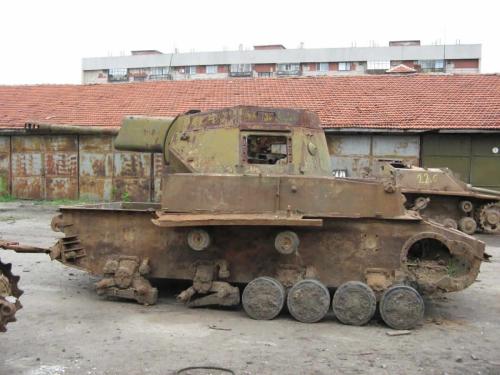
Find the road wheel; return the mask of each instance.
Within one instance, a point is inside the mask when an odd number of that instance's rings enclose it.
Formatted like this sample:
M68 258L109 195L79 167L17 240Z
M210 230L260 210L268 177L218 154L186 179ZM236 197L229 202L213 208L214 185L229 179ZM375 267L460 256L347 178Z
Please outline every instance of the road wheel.
M211 238L209 234L206 230L198 228L194 228L189 231L187 235L187 240L189 247L193 250L197 251L201 251L205 250L210 246L211 242Z
M400 330L408 329L412 329L422 321L424 314L424 303L422 298L418 292L413 288L408 286L399 285L388 288L383 294L380 301L379 310L382 318L389 327Z
M260 277L251 281L244 289L242 297L242 302L245 312L252 318L258 320L270 320L276 317L281 311L284 305L286 294L283 285L276 279L269 277Z
M306 323L312 323L320 321L328 312L330 304L330 294L327 288L319 281L312 279L306 279L298 282L288 291L287 304L290 314L299 321Z
M466 200L459 202L459 206L462 212L467 213L468 213L472 212L474 207L472 202L467 200Z
M278 252L285 255L289 255L297 252L299 247L300 241L298 236L295 232L291 231L282 231L276 235L275 242L275 247Z
M343 284L337 289L333 297L332 306L334 312L338 320L345 324L359 326L363 325L369 322L373 316L376 310L376 297L372 289L367 285L361 282L355 281L351 281Z
M458 227L461 231L467 234L472 235L474 234L477 228L477 224L475 220L473 218L469 217L464 217L459 220Z

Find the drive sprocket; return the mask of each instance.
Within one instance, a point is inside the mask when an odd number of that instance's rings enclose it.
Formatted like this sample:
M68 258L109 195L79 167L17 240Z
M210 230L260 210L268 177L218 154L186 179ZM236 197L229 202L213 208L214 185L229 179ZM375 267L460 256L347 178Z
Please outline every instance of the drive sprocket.
M477 220L482 230L487 233L500 234L500 203L494 202L482 205L477 213Z
M2 263L0 259L0 332L5 332L7 323L16 321L15 314L22 306L19 299L23 292L18 287L19 276L13 275L11 271L12 265Z

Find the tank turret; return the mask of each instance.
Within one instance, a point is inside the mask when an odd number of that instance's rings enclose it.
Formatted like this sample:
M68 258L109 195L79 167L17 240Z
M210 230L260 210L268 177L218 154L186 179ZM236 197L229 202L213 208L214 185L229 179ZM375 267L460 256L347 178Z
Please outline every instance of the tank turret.
M115 142L115 148L119 150L151 152L162 152L171 173L225 173L258 174L319 175L327 176L331 174L330 161L324 133L320 125L317 115L304 110L276 109L239 106L231 108L203 113L187 114L172 118L127 117L123 122L122 127Z

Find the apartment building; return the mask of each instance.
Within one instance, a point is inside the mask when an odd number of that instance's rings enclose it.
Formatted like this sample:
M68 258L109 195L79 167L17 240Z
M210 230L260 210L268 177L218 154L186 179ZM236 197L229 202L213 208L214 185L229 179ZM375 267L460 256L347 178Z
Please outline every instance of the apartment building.
M177 53L165 53L155 50L132 51L131 55L123 56L84 58L82 62L82 83L114 83L136 81L204 79L217 79L257 77L324 76L399 73L453 73L457 74L480 73L481 51L481 44L423 45L417 40L410 41L391 41L388 46L378 47L327 48L313 49L300 48L296 49L287 49L282 45L266 45L254 46L253 50Z

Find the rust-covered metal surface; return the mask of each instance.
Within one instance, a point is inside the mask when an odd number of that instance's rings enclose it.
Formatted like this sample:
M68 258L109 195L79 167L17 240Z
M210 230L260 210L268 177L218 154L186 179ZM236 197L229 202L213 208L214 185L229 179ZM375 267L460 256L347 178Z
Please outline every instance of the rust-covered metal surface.
M377 171L379 167L378 160L382 158L389 159L389 158L402 160L418 166L420 149L420 139L418 135L387 135L365 134L335 134L329 133L326 137L331 158L331 164L334 175L341 177L359 178L373 176Z
M121 152L113 152L113 187L119 182L127 192L160 173L159 162L148 154L121 154L127 151L151 151L161 146L163 161L160 203L117 203L60 207L60 213L52 220L52 228L65 234L50 250L51 257L63 263L104 277L96 285L98 294L133 299L144 304L156 303L158 290L149 283L151 278L190 280L192 284L177 297L188 306L235 305L241 303L239 286L244 286L242 305L252 318L269 319L278 315L285 302L294 319L304 322L318 322L331 307L345 324L363 325L372 318L378 301L380 314L388 325L394 328L412 328L421 321L424 307L421 295L463 290L476 279L484 254L484 243L468 235L422 218L417 211L405 209L401 188L393 181L365 181L332 177L327 143L316 114L300 110L240 106L211 112L186 114L173 119L154 119L154 126L143 118L127 118L114 146ZM159 143L158 134L164 134L164 141ZM330 294L336 289L333 301Z
M81 135L79 138L79 157L80 175L79 188L80 198L88 200L102 200L109 201L113 199L113 181L114 161L113 154L112 137L106 136Z
M85 134L35 134L6 136L0 137L0 194L10 194L15 197L25 199L80 199L90 201L112 201L127 200L144 201L159 200L163 163L161 154L130 152L119 152L113 149L113 131L104 131Z
M151 154L134 152L117 152L115 151L113 155L114 160L113 193L112 200L123 200L146 201L150 201L152 192L151 177L153 164Z
M435 280L440 285L428 286L432 293L437 287L444 291L460 290L471 284L477 275L482 257L483 246L480 242L457 231L451 231L441 226L417 220L407 221L403 220L387 221L376 219L325 219L322 227L295 229L300 238L300 248L298 252L287 256L278 253L274 247L274 237L281 229L273 227L216 226L209 229L214 241L209 250L197 253L188 247L187 236L190 228L164 228L153 225L151 220L156 217L155 212L159 207L155 205L136 207L134 203L124 203L77 207L62 207L64 232L67 237L78 235L81 247L85 249L85 256L71 260L66 260L67 264L88 270L94 274L102 274L107 260L124 255L148 258L151 265L150 277L189 280L194 274L193 264L201 260L226 261L230 266L230 275L226 280L232 282L247 283L260 274L276 276L287 271L297 278L303 277L306 273L319 279L328 287L336 287L348 280L366 280L366 273L373 269L384 270L393 283L398 273L403 274L410 267L406 263L411 242L423 233L444 240L451 248L452 253L461 256L466 249L467 270L453 279L446 273Z
M11 169L10 162L11 155L10 146L10 136L0 136L0 195L6 195L10 193L11 173L10 174Z
M16 321L15 315L18 310L22 308L22 306L19 299L23 292L18 286L19 276L13 275L11 271L13 265L2 263L0 259L0 332L5 332L7 324ZM13 243L1 240L0 241L0 249L16 247L18 243Z
M55 136L42 137L36 136L12 136L11 140L12 144L12 194L18 198L37 199L78 199L78 150L77 141L75 137Z
M407 207L416 209L423 215L450 227L472 234L476 231L496 234L500 233L500 192L488 189L474 187L462 181L454 175L452 171L446 168L420 168L400 161L391 163L386 161L381 163L379 176L386 181L391 181L401 188L407 199Z

